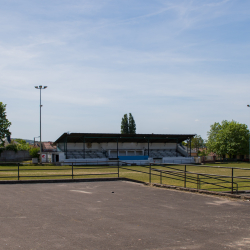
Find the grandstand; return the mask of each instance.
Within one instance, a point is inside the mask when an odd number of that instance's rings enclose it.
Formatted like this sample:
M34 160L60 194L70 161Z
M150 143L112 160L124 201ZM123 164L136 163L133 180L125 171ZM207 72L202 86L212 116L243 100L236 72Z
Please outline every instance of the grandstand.
M86 162L102 162L110 160L119 160L127 163L140 164L147 164L151 162L174 163L190 163L194 162L194 158L186 151L181 142L190 140L196 134L118 134L96 133L63 133L54 143L57 148L57 152L53 152L57 157L52 156L53 161L58 161L66 163L71 162L79 163Z

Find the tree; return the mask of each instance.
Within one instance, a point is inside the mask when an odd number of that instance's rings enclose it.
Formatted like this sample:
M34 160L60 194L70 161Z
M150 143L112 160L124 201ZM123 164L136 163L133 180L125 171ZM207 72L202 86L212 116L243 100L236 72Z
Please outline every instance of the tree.
M18 151L17 145L12 143L10 144L8 144L4 149L8 151L13 151L17 153Z
M5 137L9 136L10 134L9 129L7 128L9 128L11 124L6 117L6 104L3 104L1 101L0 104L0 146L4 146L4 141Z
M197 135L191 139L191 148L196 150L197 154L198 153L200 148L203 148L205 143L204 141L200 135Z
M18 151L19 150L29 150L31 148L30 144L25 141L26 140L20 139L16 139L15 138L14 143L16 143Z
M129 119L127 114L124 114L124 115L121 122L121 134L136 134L136 125L133 117L131 113L129 113Z
M124 114L124 115L121 122L121 134L128 134L129 132L128 118L127 114Z
M207 149L205 148L202 149L204 150L199 151L198 154L200 156L207 156L208 154Z
M133 117L131 113L129 113L129 125L128 123L129 134L136 134L136 125Z
M31 148L30 148L29 152L31 157L34 158L39 158L39 154L38 153L40 152L40 148L38 147L33 147Z
M233 120L232 121L222 120L221 124L217 122L210 126L210 131L208 132L208 136L207 147L210 152L214 152L221 156L225 155L229 155L230 158L237 155L243 155L248 154L249 142L248 143L249 135L249 131L247 125L239 123Z

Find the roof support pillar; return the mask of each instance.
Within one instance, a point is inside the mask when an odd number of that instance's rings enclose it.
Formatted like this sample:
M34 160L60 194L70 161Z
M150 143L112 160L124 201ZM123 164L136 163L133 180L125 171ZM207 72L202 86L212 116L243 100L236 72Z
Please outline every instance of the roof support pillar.
M118 154L118 149L119 151L118 146L118 136L117 139L117 160L119 155Z
M177 156L178 144L178 139L176 139L176 158Z
M68 159L67 154L67 134L66 137L66 159Z
M85 160L85 136L83 139L83 157Z
M150 155L149 150L149 138L148 141L148 159Z
M190 141L190 158L191 156L191 137L189 141Z

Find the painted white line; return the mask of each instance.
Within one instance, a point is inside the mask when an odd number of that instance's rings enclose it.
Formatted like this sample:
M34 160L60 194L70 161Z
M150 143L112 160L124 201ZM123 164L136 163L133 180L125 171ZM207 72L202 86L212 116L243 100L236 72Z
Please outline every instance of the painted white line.
M69 191L76 192L89 194L92 194L92 192L90 192L79 190L71 190Z

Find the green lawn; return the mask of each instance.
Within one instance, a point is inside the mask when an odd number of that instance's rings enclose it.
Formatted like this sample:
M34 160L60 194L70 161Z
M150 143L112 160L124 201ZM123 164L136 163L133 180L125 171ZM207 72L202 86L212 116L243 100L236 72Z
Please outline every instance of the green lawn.
M19 166L19 180L44 179L72 179L72 166L53 166L28 165L24 166ZM110 166L105 168L100 166L74 166L73 172L74 178L85 178L108 177L117 177L117 167ZM0 180L18 180L18 166L0 166Z
M232 171L231 167L234 167L234 182L238 184L238 190L250 190L250 181L239 177L246 177L250 178L250 163L223 163L221 164L200 165L192 166L186 165L186 187L220 191L229 191L231 188L231 179ZM47 165L43 166L37 165L20 165L19 172L20 180L41 179L72 179L72 166L59 166ZM151 183L160 183L184 187L184 165L166 165L164 166L151 166ZM117 166L74 166L73 174L75 178L117 177ZM149 174L150 170L149 166L123 166L119 168L120 177L125 177L140 181L146 182L150 182ZM0 165L0 180L17 180L18 172L18 166L8 166ZM222 177L214 176L206 176L204 174L219 175ZM162 170L162 179L160 176L160 170ZM213 165L214 168L208 167ZM234 184L234 188L236 188L236 184ZM217 168L219 166L224 168Z
M208 166L212 166L216 167L220 166L224 168L211 168L206 165L202 165L192 166L186 165L186 187L194 188L198 188L211 190L218 191L229 191L231 188L231 179L232 171L231 167L240 168L246 168L244 169L234 169L234 180L238 185L238 190L250 190L250 180L246 180L238 177L246 177L250 178L250 163L236 163L232 164L213 164ZM152 166L152 171L151 182L154 183L160 183L177 186L184 187L184 173L183 173L185 166L183 165L168 165L164 167L156 166ZM130 169L146 172L150 172L148 167L140 167L136 166L132 167L128 166L120 170L120 176L147 182L149 181L149 175L144 173L139 173L127 170ZM170 173L168 172L162 173L162 181L160 177L160 172L153 169L169 171L173 171ZM202 174L219 175L221 176L206 176ZM236 188L236 184L234 184L234 188Z

